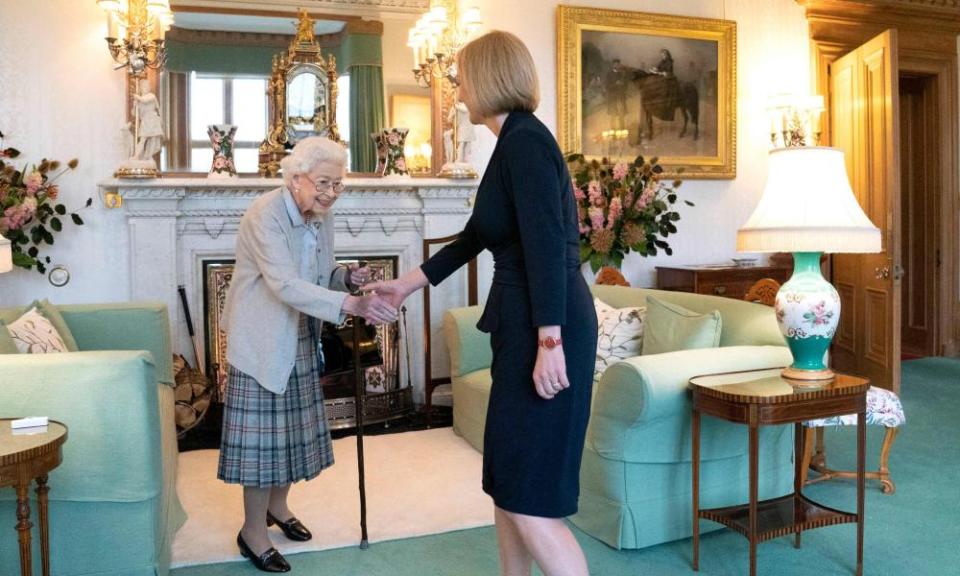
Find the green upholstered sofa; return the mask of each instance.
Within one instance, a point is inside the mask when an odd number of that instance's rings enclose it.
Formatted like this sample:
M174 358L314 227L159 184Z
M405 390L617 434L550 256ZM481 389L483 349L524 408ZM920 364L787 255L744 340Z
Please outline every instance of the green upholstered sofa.
M51 573L56 575L151 576L168 574L173 535L186 518L176 493L177 446L173 412L174 405L169 322L166 307L158 302L63 306L59 308L81 351L41 355L19 354L0 355L0 417L47 416L68 425L68 438L63 448L63 463L49 475ZM0 488L0 566L14 572L19 564L14 491ZM31 501L35 571L39 570L39 541L36 501ZM0 318L17 314L13 311L0 309Z
M686 382L694 375L786 366L792 359L779 332L772 308L731 299L687 293L609 286L592 286L593 295L616 308L643 305L648 294L698 312L719 311L723 320L720 347L633 357L608 367L595 389L581 470L581 492L578 513L570 519L582 530L616 548L642 548L692 535L691 486L691 406ZM454 430L480 451L489 395L491 354L487 336L475 328L481 309L472 307L449 310L444 316L444 334L451 356ZM701 507L716 507L748 501L747 428L704 416L701 429ZM777 497L793 491L793 432L790 426L762 427L760 435L760 498ZM701 521L701 532L721 528L719 524Z

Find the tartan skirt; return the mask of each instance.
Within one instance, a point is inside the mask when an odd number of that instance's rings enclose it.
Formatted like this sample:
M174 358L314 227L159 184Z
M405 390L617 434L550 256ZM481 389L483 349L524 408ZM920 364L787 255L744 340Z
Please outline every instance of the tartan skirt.
M254 487L275 487L313 478L334 462L331 438L325 415L323 391L320 381L322 361L318 356L318 340L308 316L301 314L295 364L284 394L276 394L264 388L252 377L229 365L217 477L224 482Z

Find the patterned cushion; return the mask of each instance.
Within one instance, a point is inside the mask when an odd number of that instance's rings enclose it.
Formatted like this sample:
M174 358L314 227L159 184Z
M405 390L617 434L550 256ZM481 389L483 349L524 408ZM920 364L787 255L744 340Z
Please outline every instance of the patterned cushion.
M594 377L594 383L598 382L606 368L615 363L624 359L640 355L642 347L645 311L645 307L614 308L595 298L595 307L598 319L598 341Z
M63 339L51 322L38 311L36 307L31 307L28 311L6 327L20 353L40 354L47 353L67 352L68 348Z
M905 414L900 400L895 392L872 386L867 391L866 421L868 425L879 425L887 427L898 427L905 422ZM856 425L858 420L857 413L813 420L803 423L808 427L839 426Z

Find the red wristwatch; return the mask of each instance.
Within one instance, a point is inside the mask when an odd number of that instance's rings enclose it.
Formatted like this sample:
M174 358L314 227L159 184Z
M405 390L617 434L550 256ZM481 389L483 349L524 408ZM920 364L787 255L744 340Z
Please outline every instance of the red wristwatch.
M549 336L545 338L538 341L538 345L548 350L551 350L558 346L562 344L562 338L556 338Z

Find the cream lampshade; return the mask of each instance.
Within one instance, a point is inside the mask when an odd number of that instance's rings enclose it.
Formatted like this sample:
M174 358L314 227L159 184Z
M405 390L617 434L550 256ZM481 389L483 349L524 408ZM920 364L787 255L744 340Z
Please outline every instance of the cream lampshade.
M3 273L11 271L13 266L12 259L12 255L11 242L0 235L0 273Z
M795 265L792 277L781 287L776 299L777 320L793 355L794 363L784 371L784 376L792 379L817 381L832 378L833 374L822 362L839 322L841 301L835 289L821 275L819 263L820 253L875 253L881 251L881 235L857 202L846 173L843 150L825 147L791 147L771 150L767 183L757 207L737 235L737 250L747 252L793 252Z
M13 250L10 249L10 241L0 235L0 274L13 270Z

